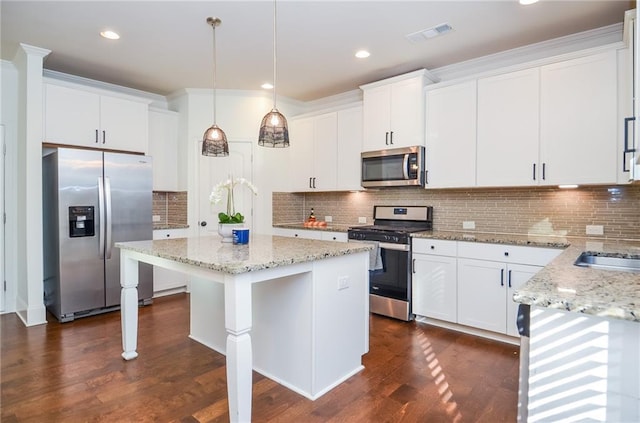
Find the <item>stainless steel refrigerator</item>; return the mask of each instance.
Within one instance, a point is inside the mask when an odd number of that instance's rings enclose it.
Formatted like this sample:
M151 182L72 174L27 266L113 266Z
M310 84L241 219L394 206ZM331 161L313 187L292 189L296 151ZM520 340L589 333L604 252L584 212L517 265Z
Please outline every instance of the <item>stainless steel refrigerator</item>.
M65 148L52 150L43 156L43 228L44 260L44 298L47 309L62 323L85 316L118 309L120 302L120 250L113 245L118 241L152 240L152 162L149 156ZM143 304L149 304L153 295L153 277L152 266L140 263L138 294Z

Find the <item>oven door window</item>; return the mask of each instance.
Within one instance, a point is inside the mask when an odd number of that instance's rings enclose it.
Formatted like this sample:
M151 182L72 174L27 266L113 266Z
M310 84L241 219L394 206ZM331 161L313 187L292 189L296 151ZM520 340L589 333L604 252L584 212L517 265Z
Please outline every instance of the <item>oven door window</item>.
M406 251L400 251L381 248L380 253L381 254L383 269L375 270L370 271L370 293L377 295L405 301L409 301L409 275L410 270L409 265L410 261L409 259L410 253Z

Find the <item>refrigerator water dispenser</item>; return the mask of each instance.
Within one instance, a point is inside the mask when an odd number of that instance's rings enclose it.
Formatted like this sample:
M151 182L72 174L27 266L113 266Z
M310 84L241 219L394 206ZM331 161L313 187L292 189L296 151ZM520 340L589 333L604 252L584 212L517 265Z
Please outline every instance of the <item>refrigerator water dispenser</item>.
M94 206L69 206L69 236L73 238L76 237L90 237L95 235Z

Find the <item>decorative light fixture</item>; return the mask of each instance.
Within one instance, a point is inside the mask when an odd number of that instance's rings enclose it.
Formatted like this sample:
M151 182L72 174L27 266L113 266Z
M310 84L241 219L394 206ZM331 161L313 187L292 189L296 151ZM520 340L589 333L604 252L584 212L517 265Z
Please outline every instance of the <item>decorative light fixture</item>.
M277 61L276 22L276 1L274 0L274 11L273 40L274 44L273 53L273 107L271 111L264 116L262 120L259 134L258 145L268 147L289 147L289 138L288 127L286 119L276 108L276 81Z
M213 125L204 132L202 146L202 156L223 157L229 155L229 148L226 135L222 129L217 126L216 121L216 47L215 30L221 23L221 19L214 17L208 17L206 21L213 29Z

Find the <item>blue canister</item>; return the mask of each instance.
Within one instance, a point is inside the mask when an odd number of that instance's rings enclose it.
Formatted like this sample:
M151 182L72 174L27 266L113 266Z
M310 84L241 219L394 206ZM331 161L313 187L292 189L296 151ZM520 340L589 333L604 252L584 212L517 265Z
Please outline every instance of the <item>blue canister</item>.
M238 229L234 229L232 230L233 238L233 244L248 244L249 240L249 229L247 228L240 228Z

